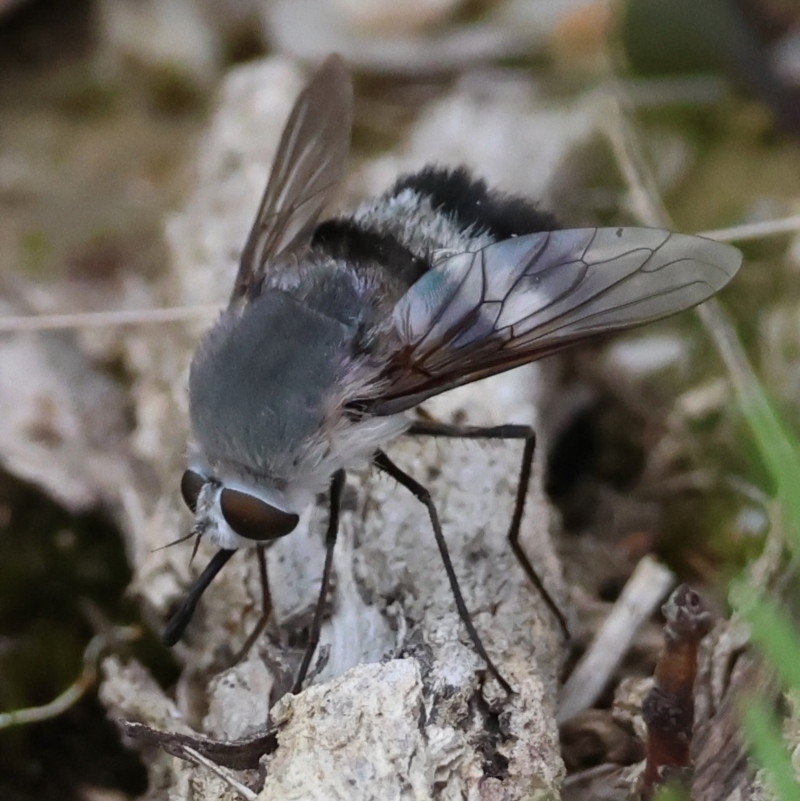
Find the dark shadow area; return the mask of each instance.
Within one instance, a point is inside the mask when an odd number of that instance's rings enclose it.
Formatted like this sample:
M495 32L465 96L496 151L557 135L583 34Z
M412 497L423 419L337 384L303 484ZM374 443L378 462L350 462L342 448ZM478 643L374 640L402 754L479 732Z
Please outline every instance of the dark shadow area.
M120 534L105 517L97 513L71 515L37 489L0 470L0 711L5 711L48 703L72 684L81 671L83 651L95 632L86 614L87 605L95 607L112 625L136 621L136 607L122 597L131 577ZM131 795L141 794L147 787L146 771L135 755L121 744L117 731L92 693L63 715L50 721L0 731L0 798L11 801L83 798L82 788L93 786L118 790ZM174 681L174 672L163 649L149 633L131 652L148 664L162 681Z

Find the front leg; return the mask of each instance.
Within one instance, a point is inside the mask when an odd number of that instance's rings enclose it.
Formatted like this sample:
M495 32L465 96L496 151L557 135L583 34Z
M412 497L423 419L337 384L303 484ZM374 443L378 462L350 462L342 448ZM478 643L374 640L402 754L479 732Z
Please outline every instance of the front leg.
M325 603L329 588L332 569L333 552L337 539L338 533L341 498L345 482L345 470L338 470L334 475L331 481L330 492L330 509L328 526L326 534L326 553L320 590L309 634L309 638L300 668L297 675L291 692L295 694L300 692L319 640Z

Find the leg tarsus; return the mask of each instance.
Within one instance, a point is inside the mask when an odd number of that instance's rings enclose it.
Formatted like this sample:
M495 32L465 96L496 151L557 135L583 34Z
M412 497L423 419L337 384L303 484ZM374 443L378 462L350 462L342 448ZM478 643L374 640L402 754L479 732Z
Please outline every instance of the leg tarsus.
M320 589L310 630L305 652L291 692L295 694L300 692L319 640L326 598L328 593L332 568L333 551L337 540L341 497L346 475L343 470L339 470L334 475L331 481L330 496L330 511L325 543L326 547L326 553Z

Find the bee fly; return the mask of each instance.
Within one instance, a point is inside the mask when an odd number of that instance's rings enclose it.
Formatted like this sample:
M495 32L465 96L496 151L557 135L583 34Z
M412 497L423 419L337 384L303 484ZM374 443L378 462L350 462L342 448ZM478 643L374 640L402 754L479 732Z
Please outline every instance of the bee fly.
M300 690L317 644L330 577L345 471L370 463L391 476L425 505L460 616L478 653L507 692L511 689L487 656L461 595L433 501L427 489L393 463L383 448L400 435L524 440L523 458L508 537L514 553L564 629L566 621L517 543L534 453L534 431L520 424L479 429L411 419L406 413L433 395L530 362L595 335L639 325L700 304L728 283L742 262L737 249L698 237L642 228L559 229L555 219L523 199L493 192L463 169L428 168L400 177L386 194L363 203L351 215L318 221L341 181L351 135L353 92L349 75L340 57L331 56L299 96L287 122L258 212L244 247L228 308L201 342L192 362L189 381L191 440L180 492L197 519L192 534L209 540L220 548L169 622L163 639L172 646L182 635L204 590L239 547L256 546L262 582L264 615L245 647L261 632L271 608L263 551L297 526L301 512L326 488L331 495L323 577L306 651L293 690Z

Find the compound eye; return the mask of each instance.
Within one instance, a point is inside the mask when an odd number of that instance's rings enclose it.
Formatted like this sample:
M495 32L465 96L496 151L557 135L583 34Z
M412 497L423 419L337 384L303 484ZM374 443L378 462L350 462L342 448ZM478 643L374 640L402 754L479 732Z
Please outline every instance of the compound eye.
M261 541L277 539L291 532L296 526L299 520L299 515L280 510L250 494L225 487L220 494L220 503L223 516L233 531L246 539Z
M188 468L183 474L180 485L181 494L185 503L192 512L196 512L197 502L201 491L203 487L207 482L207 478Z

